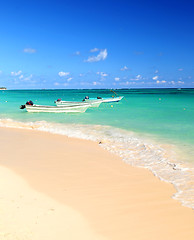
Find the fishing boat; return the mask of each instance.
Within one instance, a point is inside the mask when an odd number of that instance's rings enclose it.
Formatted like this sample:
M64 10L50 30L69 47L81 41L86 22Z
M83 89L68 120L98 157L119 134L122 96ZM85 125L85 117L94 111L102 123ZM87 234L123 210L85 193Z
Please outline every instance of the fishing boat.
M105 103L118 102L122 100L123 96L116 97L104 98L96 97L98 98L89 98L87 95L84 100L85 102L92 103L93 101L97 101L98 102L99 101Z
M79 105L73 104L75 105L70 105L62 106L64 105L59 106L55 106L39 105L33 104L33 102L31 101L27 101L25 105L21 105L20 108L21 109L25 109L29 112L39 112L56 113L82 113L86 111L91 105L89 104Z
M84 101L86 100L80 101L64 101L60 99L59 99L55 101L55 104L58 106L65 106L70 105L68 106L72 105L76 105L74 104L82 106L85 105L90 104L90 107L99 107L102 102L102 100L95 99L95 100L88 102Z
M124 96L119 96L119 97L105 98L102 99L104 103L117 102L121 101Z

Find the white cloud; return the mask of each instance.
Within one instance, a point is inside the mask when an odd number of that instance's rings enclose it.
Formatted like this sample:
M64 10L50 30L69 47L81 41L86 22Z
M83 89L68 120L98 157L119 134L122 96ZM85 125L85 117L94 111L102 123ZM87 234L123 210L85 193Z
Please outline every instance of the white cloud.
M128 68L129 67L125 66L119 70L123 71L128 70Z
M96 74L100 75L100 76L104 77L108 76L108 74L103 72L97 72Z
M100 50L98 48L94 48L89 51L91 52L96 52Z
M101 85L101 83L99 82L94 81L93 84L94 86L99 85Z
M121 79L119 77L115 77L115 81L119 81Z
M31 54L36 52L36 49L30 48L25 48L23 51L26 53L30 53Z
M184 81L178 81L179 84L184 84Z
M23 72L20 70L17 72L11 72L11 75L14 76L18 76Z
M59 86L60 84L57 82L54 83L55 86Z
M71 77L66 80L69 82L74 78Z
M27 77L22 80L24 81L30 81L32 78L32 74Z
M107 54L107 49L103 49L105 50L101 50L99 54L96 56L92 56L88 57L88 59L84 61L87 62L97 62L103 60L105 60L107 58L108 52Z
M57 74L61 77L63 77L67 76L71 73L69 72L62 72L62 71Z
M158 70L156 70L155 73L156 74L160 71Z
M184 69L183 68L179 68L178 71L183 71Z
M151 79L155 80L158 80L159 76L155 76Z
M137 81L142 79L142 76L141 75L137 75L135 78L129 79L132 80Z
M131 82L127 81L126 84L127 85L133 84L132 85L137 83L135 82Z
M25 76L21 75L20 74L19 79L23 79L23 77Z
M173 81L169 82L169 83L174 85L175 83L175 81Z
M157 80L156 83L159 84L163 84L167 82L164 80L161 81Z
M134 81L133 82L129 81L125 81L127 82L120 82L119 85L121 86L132 85L136 85L138 83Z
M104 77L108 76L108 74L104 73L102 73L101 76Z

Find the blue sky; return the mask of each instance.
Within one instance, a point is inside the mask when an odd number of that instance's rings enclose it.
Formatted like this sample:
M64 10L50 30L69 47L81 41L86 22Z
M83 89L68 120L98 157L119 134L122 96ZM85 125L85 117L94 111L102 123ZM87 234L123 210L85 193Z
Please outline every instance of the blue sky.
M83 1L72 0L56 1L8 1L0 1L0 86L5 86L10 89L59 88L133 88L194 87L194 3L187 1L160 0L156 1L105 0Z

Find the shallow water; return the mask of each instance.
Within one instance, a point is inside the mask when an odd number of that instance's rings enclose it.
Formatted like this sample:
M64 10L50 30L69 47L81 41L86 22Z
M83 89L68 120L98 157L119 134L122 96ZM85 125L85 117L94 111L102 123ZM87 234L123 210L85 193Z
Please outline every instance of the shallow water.
M20 90L0 91L0 126L23 128L28 128L71 136L95 141L102 142L101 146L119 155L123 160L132 165L148 168L161 179L173 183L178 191L173 198L179 199L185 206L194 207L194 156L194 89L124 89L115 91L117 94L124 97L123 101L116 103L102 103L99 108L90 108L84 113L69 114L63 113L28 113L24 110L20 110L19 106L29 100L37 104L43 104L54 105L54 100L59 99L80 101L87 95L91 97L109 97L113 95L109 90Z

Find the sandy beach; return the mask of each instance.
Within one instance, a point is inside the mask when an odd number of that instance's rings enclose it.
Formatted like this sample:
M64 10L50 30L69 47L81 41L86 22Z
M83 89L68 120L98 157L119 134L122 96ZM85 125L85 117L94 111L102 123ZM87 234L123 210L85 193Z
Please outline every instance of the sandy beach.
M30 130L0 128L0 149L1 153L0 168L0 240L41 240L45 239L50 240L73 240L77 239L92 240L124 240L128 239L141 240L155 239L160 240L171 240L194 239L194 214L192 209L182 206L180 202L171 198L175 192L173 185L161 181L149 171L145 169L133 167L125 163L118 157L101 148L99 144L89 141L70 138L63 136Z

